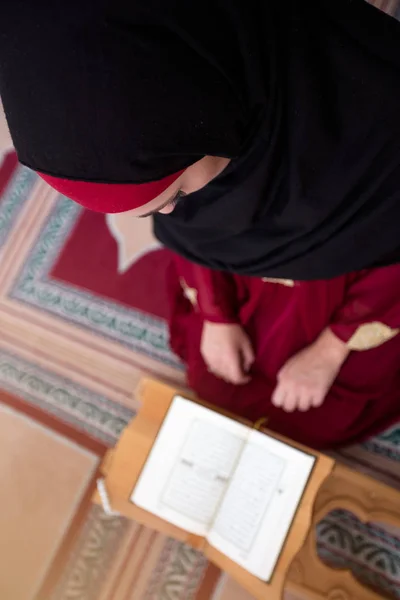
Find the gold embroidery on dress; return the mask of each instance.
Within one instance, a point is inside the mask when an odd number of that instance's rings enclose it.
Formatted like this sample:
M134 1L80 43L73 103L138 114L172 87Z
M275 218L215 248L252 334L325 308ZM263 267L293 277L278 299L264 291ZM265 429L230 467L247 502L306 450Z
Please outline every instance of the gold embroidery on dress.
M183 292L184 297L191 303L193 307L197 308L198 303L197 302L197 297L198 293L196 289L194 288L189 287L184 278L180 278L180 282Z
M294 280L289 279L271 278L266 277L261 279L264 282L280 284L288 287L292 287L296 286Z
M400 329L392 329L388 326L380 322L372 322L361 325L356 331L347 343L347 345L351 350L362 351L374 348L388 341L394 337L399 333Z

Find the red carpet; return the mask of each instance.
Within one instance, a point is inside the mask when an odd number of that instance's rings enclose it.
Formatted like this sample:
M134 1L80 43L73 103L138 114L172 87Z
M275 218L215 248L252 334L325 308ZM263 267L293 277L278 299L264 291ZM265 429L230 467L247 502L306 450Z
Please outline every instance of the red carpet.
M17 166L18 162L16 154L14 152L7 154L4 158L2 164L0 159L0 198L8 182L11 177Z
M165 250L159 250L151 251L143 256L124 273L118 273L117 269L118 261L118 253L117 244L107 226L104 215L84 211L62 251L51 273L51 277L103 297L161 318L167 318L167 299L165 285L165 273L170 260L169 252Z

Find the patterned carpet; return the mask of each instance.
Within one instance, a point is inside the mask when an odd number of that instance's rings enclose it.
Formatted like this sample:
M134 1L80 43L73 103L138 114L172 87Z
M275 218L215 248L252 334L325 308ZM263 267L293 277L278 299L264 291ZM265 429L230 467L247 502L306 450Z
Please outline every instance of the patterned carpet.
M61 279L57 270L57 262L79 223L86 216L80 209L51 190L28 169L15 165L15 156L9 153L0 165L0 322L0 388L22 399L26 406L50 415L79 432L108 446L113 445L127 422L134 417L139 405L134 390L143 370L177 383L184 382L183 367L169 349L166 324L162 318ZM195 551L123 519L106 517L98 507L92 507L68 556L62 575L44 600L229 600L252 600ZM321 557L338 568L351 568L358 577L396 598L400 598L400 535L380 524L363 524L345 511L336 511L317 526L318 550ZM400 489L400 424L362 445L343 450L335 457L357 469ZM159 252L150 236L143 248L123 249L123 239L118 237L119 225L106 219L101 225L108 233L116 250L115 272L125 277L146 252ZM400 3L396 1L374 2L392 14L400 13ZM124 255L124 268L117 260Z

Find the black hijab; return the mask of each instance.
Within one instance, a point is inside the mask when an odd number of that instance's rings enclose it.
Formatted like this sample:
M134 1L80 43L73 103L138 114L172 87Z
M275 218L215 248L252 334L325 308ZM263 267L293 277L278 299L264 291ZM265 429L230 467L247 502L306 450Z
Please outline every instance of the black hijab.
M281 13L275 11L273 27L265 27L268 43L266 57L263 61L264 73L268 73L267 108L256 134L241 154L219 178L178 206L172 214L155 216L155 234L162 242L195 262L218 269L247 275L300 279L318 279L334 277L354 270L400 262L400 23L360 0L320 0L313 2L284 3Z
M400 51L400 24L359 0L322 0L278 3L267 0L169 0L46 0L10 0L3 2L0 29L0 90L19 159L30 167L57 177L108 183L140 183L155 180L178 171L207 154L232 158L229 167L205 188L181 203L172 214L155 217L155 234L167 246L203 265L244 274L300 279L327 278L353 270L400 260Z
M10 129L20 161L30 167L56 177L108 183L140 183L156 180L178 171L208 154L232 157L238 155L248 126L250 99L243 81L246 75L239 73L243 49L236 37L236 29L223 21L230 16L215 2L192 3L185 0L167 2L161 0L6 0L2 2L0 26L0 91Z

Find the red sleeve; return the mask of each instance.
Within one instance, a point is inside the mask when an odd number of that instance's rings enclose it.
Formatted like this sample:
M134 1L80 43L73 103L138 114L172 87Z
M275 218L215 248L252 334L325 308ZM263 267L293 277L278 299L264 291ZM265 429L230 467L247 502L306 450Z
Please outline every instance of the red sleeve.
M237 298L235 281L233 277L226 273L212 270L193 263L177 255L174 258L184 296L191 302L195 309L200 312L204 319L209 321L223 323L233 323L237 322Z
M348 287L345 302L339 311L335 314L330 326L334 334L349 345L353 350L366 350L377 346L389 340L399 333L400 323L400 264L387 267L368 270L348 276Z

